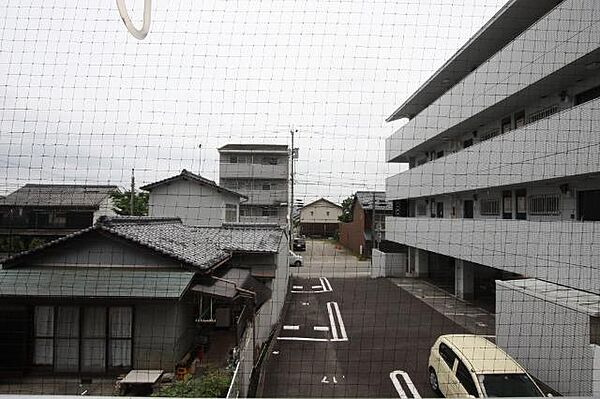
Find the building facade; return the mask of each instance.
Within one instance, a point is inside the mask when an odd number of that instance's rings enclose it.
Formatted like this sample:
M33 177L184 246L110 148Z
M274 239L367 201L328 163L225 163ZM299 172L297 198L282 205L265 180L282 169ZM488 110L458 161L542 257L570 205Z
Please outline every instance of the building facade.
M386 197L394 202L395 216L386 218L386 239L408 246L407 273L439 280L460 298L490 298L497 312L496 330L497 342L536 376L563 394L576 395L599 394L593 380L600 367L597 335L588 333L571 337L575 341L567 341L563 333L546 333L544 341L531 332L526 312L545 311L549 320L566 299L559 296L536 296L524 288L501 281L526 277L547 285L546 289L559 291L567 286L566 295L588 297L592 302L600 299L600 165L600 45L597 38L600 33L600 2L567 0L532 2L517 0L509 2L464 46L387 120L409 118L408 122L385 141L387 162L409 163L409 170L386 179ZM564 353L571 353L583 378L569 379L560 373ZM583 326L596 325L597 307L595 312L578 310ZM530 306L520 299L536 297Z
M148 210L148 215L154 217L179 217L184 224L195 226L217 227L227 223L239 223L239 216L240 202L248 199L243 195L218 185L214 182L184 169L180 174L141 187L141 189L149 191Z
M300 234L315 237L333 237L338 230L340 222L338 218L342 213L342 208L341 206L323 198L320 199L306 205L300 209Z
M290 156L288 146L284 145L248 144L228 144L218 149L220 156L219 181L221 186L240 193L249 199L240 206L240 222L253 223L261 222L268 223L277 223L281 225L287 224L289 195L289 162Z

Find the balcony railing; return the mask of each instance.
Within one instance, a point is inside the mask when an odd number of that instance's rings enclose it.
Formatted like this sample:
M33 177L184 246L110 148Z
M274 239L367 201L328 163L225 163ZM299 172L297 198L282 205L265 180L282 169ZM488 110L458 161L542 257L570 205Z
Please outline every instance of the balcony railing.
M266 179L288 179L288 168L287 164L268 165L244 163L220 163L220 176L222 179L239 178Z

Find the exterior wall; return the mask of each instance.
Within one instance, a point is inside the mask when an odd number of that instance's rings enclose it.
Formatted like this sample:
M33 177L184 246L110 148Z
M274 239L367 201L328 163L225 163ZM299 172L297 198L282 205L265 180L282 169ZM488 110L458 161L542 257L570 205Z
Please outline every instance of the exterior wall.
M110 240L98 234L90 233L78 239L74 239L64 245L48 249L42 254L32 258L28 261L28 265L57 267L70 266L82 268L89 267L144 267L177 268L181 267L180 263L156 255L130 246L115 240Z
M149 201L149 216L162 217L179 217L185 225L220 227L225 221L225 204L237 205L239 215L239 198L233 195L225 193L220 193L215 189L185 180L178 180L173 182L164 184L155 188L150 192Z
M497 344L505 350L532 374L562 394L566 395L591 396L594 353L590 341L589 316L548 300L544 300L514 289L498 280L496 286L496 334Z
M245 223L276 223L280 225L284 225L287 224L287 207L271 207L247 205L240 205L240 222ZM264 210L266 210L273 213L270 215L265 215Z
M342 208L325 201L320 200L316 202L304 207L300 211L300 223L322 223L335 224L339 223L338 218L342 213Z
M355 201L353 208L353 218L352 222L344 223L340 223L340 230L339 239L341 244L355 253L360 254L366 254L370 251L366 248L365 234L365 213L362 207L358 201Z
M594 0L565 0L496 54L448 91L393 135L386 140L386 159L390 161L427 140L493 106L596 49L598 45L597 38L600 31L596 16L600 9L600 3Z
M600 143L600 137L597 133L600 128L600 100L594 100L486 141L469 148L388 178L386 184L388 198L393 199L411 198L472 190L480 190L490 187L530 183L536 181L596 173L600 172L600 158L597 154Z
M371 278L386 277L402 277L406 276L407 260L407 253L387 253L380 251L377 249L373 249L372 254L372 265L370 274Z
M93 219L93 224L97 221L99 217L104 216L115 216L116 212L113 210L113 206L111 197L107 196L100 204L98 209L94 212Z
M288 175L287 158L283 158L286 163L279 163L276 165L265 165L253 163L227 163L228 157L221 156L220 169L220 179L237 179L241 178L250 179L255 179L259 177L265 179L287 179Z
M583 222L565 221L543 222L512 220L493 220L408 218L388 217L387 222L388 229L386 233L389 240L428 251L502 270L548 281L595 293L600 294L600 268L597 261L600 250L600 225L596 222Z

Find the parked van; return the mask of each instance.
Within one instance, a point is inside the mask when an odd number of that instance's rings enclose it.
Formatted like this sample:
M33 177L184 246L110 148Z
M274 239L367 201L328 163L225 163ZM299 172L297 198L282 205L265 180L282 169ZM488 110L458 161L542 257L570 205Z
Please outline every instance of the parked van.
M472 335L455 335L441 335L431 349L429 361L429 381L432 389L437 393L449 398L480 397L539 397L544 395L540 388L526 371L504 351L482 336Z

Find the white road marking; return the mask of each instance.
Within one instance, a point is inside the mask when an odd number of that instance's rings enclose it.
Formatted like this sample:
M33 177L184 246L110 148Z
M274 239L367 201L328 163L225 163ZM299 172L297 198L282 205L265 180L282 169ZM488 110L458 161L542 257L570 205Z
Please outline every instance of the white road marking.
M392 382L400 397L400 398L407 399L408 397L407 393L403 389L399 380L398 376L401 376L404 380L413 398L419 399L421 397L416 388L414 384L407 373L401 370L397 370L390 373L390 378Z
M315 326L312 328L316 331L329 331L329 327L327 326Z
M338 303L336 302L328 302L327 305L328 312L331 326L331 330L333 337L331 341L348 341L348 338L343 320L341 314ZM339 326L339 336L336 326L335 319L337 319L337 323Z
M320 285L315 285L311 287L313 288L311 289L315 289L322 288L322 286Z
M327 277L325 277L323 278L327 286L327 288L328 292L332 292L333 290L329 281Z
M272 354L277 355L281 352L278 351L273 351Z
M302 305L304 306L308 306L311 304L308 302L302 302Z
M330 323L331 327L331 331L333 336L333 340L337 340L338 338L338 333L337 329L335 325L334 317L332 307L332 302L328 302L327 305L327 309Z
M300 290L303 289L303 286L295 285L291 287L294 289Z
M329 384L329 381L327 380L327 376L324 376L321 381L322 383Z
M325 293L333 291L331 285L329 281L326 277L319 277L320 285L315 285L311 286L312 290L303 290L303 286L296 285L292 286L291 293Z
M326 338L317 338L299 337L277 337L278 340L300 341L309 341L322 342L326 342L330 340Z
M299 330L300 325L284 325L283 328L283 330Z
M335 376L332 377L334 384L337 384L337 380Z

